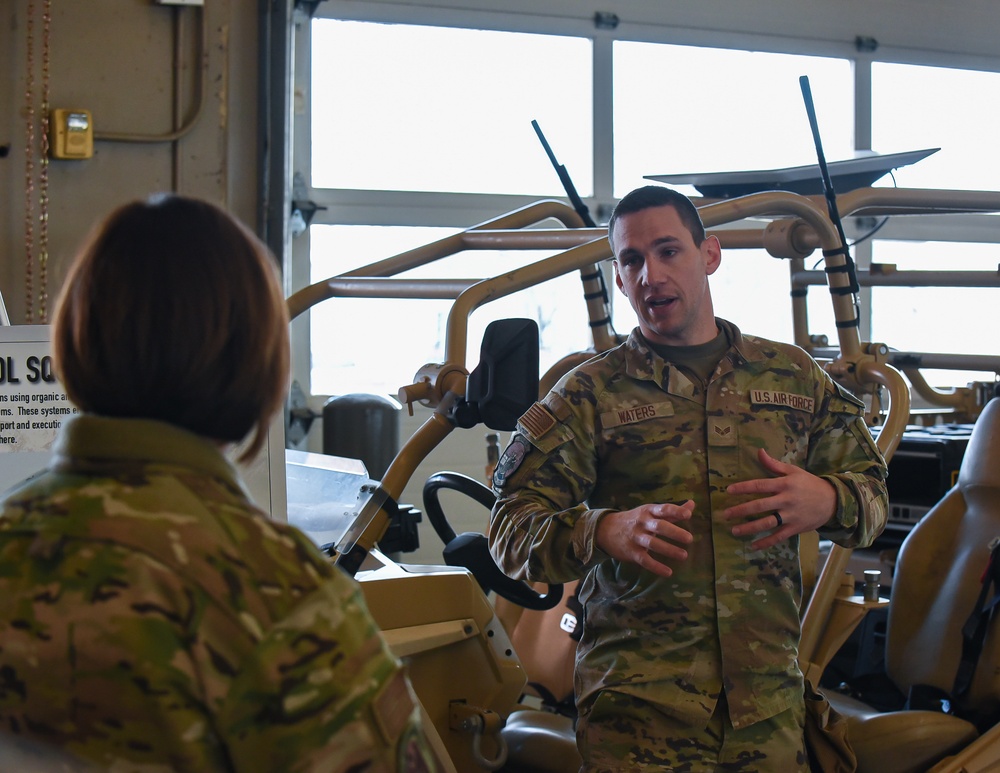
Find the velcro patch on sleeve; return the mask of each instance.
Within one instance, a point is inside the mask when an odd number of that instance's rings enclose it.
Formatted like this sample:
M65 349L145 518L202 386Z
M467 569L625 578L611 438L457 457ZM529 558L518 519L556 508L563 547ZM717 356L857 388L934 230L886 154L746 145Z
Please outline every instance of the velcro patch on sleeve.
M516 436L504 451L495 469L493 477L493 484L495 488L502 489L511 475L519 468L530 448L523 438Z
M608 429L616 427L640 422L660 417L674 416L673 403L667 402L662 403L625 407L601 414L601 424L604 429Z
M520 417L520 423L529 436L535 439L541 438L557 424L557 419L545 406L538 402L536 402Z
M376 722L380 732L388 744L393 744L399 739L410 720L415 704L410 693L403 671L399 670L382 688L373 701L372 707Z

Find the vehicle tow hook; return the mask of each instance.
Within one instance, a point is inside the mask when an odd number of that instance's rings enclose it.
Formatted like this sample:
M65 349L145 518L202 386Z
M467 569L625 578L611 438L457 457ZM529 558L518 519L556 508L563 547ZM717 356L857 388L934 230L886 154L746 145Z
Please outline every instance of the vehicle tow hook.
M493 711L472 706L462 701L452 701L450 705L449 726L452 730L472 734L472 754L476 762L485 770L496 771L506 763L508 755L507 743L500 733L505 723L501 716ZM497 753L493 759L486 758L482 751L482 741L484 734L493 737Z

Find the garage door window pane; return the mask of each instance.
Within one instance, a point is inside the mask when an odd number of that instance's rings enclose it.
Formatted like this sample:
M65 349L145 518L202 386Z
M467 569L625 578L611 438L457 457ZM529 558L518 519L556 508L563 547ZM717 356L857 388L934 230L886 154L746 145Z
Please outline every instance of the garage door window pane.
M400 387L411 383L417 370L425 364L444 362L448 314L453 304L451 300L407 299L332 298L311 308L311 390L317 394L372 393L395 395ZM488 303L473 312L469 319L466 364L470 371L478 362L481 341L487 324L495 319L516 317L533 319L539 324L541 373L569 353L591 347L592 338L579 272L574 272ZM362 226L312 226L312 282L318 281L437 240L455 229ZM548 252L484 251L467 251L397 275L401 277L482 279L492 277L543 258Z
M827 160L849 158L853 151L853 84L851 66L847 60L793 55L635 42L614 43L614 139L615 195L620 197L636 186L648 183L642 176L774 168L816 163L816 151L799 84L799 76L808 74Z
M873 144L876 149L911 150L937 147L940 151L916 164L897 170L895 174L899 187L981 190L997 190L1000 177L1000 148L996 136L997 110L995 94L1000 93L1000 74L947 68L881 63L872 65L872 84Z
M494 31L317 19L312 22L312 184L317 188L543 195L561 195L561 185L530 123L536 119L561 162L567 166L581 195L590 195L593 188L592 141L592 43L582 38Z

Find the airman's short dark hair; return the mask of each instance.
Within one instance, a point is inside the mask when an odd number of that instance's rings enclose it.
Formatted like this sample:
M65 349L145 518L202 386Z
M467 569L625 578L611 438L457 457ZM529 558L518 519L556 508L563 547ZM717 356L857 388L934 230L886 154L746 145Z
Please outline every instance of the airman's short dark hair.
M696 246L700 246L706 237L705 227L696 207L687 196L667 187L656 185L648 185L633 190L620 200L613 212L608 223L609 240L614 248L613 239L613 230L618 219L622 216L639 212L653 207L670 206L676 210L682 222L691 234Z

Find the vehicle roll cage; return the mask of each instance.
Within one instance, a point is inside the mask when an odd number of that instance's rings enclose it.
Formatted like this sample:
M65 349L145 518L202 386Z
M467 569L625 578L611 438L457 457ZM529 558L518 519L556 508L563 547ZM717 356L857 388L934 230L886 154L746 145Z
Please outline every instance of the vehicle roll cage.
M381 480L381 496L372 497L349 538L351 546L367 554L388 529L390 516L386 501L396 501L418 465L456 427L449 411L465 396L469 373L466 361L469 315L485 304L576 270L581 274L594 345L589 351L568 355L540 379L543 388L549 386L572 364L620 342L610 323L610 302L600 264L613 256L603 228L586 228L578 212L558 200L542 200L432 243L310 285L287 299L292 319L328 298L343 297L451 299L443 361L422 366L411 384L399 388L399 399L411 408L416 401L434 411L404 444ZM934 361L930 355L894 354L886 344L861 341L856 300L849 286L845 252L821 198L777 191L715 201L695 200L706 227L728 248L764 248L773 256L789 260L794 343L814 353L835 380L858 394L873 396L868 422L883 424L876 443L887 460L894 454L910 416L910 390L899 368L905 371L919 393L944 405L967 405L968 399L929 389L918 370ZM837 197L843 216L904 215L950 212L979 213L1000 211L1000 193L972 191L864 188ZM819 646L852 551L835 545L827 558L803 616L800 662L807 677L817 684L829 653ZM401 273L464 251L483 250L561 250L555 254L493 277L461 279L418 279L397 277ZM837 348L809 334L805 288L822 282L828 286L837 328ZM934 271L933 281L1000 285L997 274ZM861 270L858 282L869 285L916 281L904 271L894 277ZM824 252L825 271L806 271L804 261L817 248ZM974 365L1000 370L998 358L985 358ZM957 357L949 367L969 366L969 357ZM881 390L888 392L889 410L882 411ZM533 228L553 219L563 228ZM738 229L719 227L739 223Z

